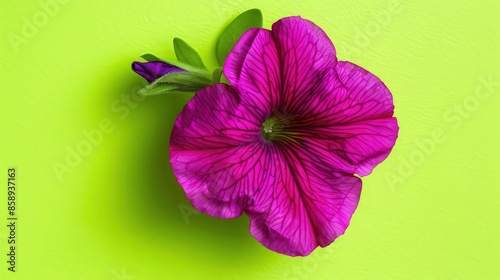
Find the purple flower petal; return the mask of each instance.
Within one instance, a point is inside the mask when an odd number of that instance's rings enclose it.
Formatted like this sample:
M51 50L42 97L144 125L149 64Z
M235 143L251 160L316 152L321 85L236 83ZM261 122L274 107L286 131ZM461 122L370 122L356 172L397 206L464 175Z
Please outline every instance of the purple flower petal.
M263 186L262 189L273 188L267 203L257 204L248 208L247 213L251 220L250 230L253 236L266 247L277 252L292 256L307 256L318 246L325 247L332 243L336 238L344 233L358 204L361 188L361 181L357 178L350 175L336 172L329 167L316 164L314 160L300 150L286 149L274 151L273 164L274 168L261 175L271 174L275 182L270 186Z
M172 72L184 72L184 70L172 65L161 61L141 62L132 62L132 67L133 71L140 75L144 78L150 83L163 76Z
M235 45L225 62L224 69L224 74L233 86L240 88L242 97L255 104L255 109L267 114L272 109L280 105L280 86L281 82L279 57L277 48L271 33L269 30L259 29L251 29L244 34Z
M320 83L316 84L314 92L318 93L310 98L303 106L307 108L300 117L308 130L314 133L305 133L304 143L310 151L322 156L326 164L336 166L337 170L349 173L356 173L361 176L369 175L375 166L384 160L390 153L398 135L398 127L396 118L392 117L394 108L391 93L383 83L374 75L360 67L348 62L338 62L336 71L330 69L322 75Z
M252 29L246 32L235 45L228 57L224 66L224 74L233 86L238 87L243 98L247 98L255 103L258 110L264 109L271 110L281 110L283 106L291 107L298 106L309 98L310 92L317 78L325 69L334 68L337 62L335 49L329 38L321 29L311 22L298 17L287 17L275 23L272 31L261 29Z
M337 62L336 53L334 46L326 34L317 26L313 23L298 16L283 18L272 25L272 33L276 42L280 56L282 81L282 93L284 97L284 102L290 110L293 110L307 100L311 95L311 88L313 87L318 75L322 73L325 69L335 68Z
M261 157L265 157L260 139L260 121L242 104L237 92L230 86L219 84L204 89L198 92L185 107L176 120L170 141L170 159L174 173L195 208L201 211L216 217L229 218L239 216L252 198L252 194L259 183L264 184L262 175L259 166Z

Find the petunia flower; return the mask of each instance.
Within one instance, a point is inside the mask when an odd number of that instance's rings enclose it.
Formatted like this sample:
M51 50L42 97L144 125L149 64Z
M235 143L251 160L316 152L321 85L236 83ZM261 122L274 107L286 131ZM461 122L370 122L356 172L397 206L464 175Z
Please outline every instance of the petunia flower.
M144 78L150 83L163 76L173 72L185 72L184 70L175 66L162 61L140 62L132 62L132 67L133 71L140 75Z
M250 217L250 233L267 248L289 256L308 255L318 246L326 247L344 233L358 204L362 184L359 176L367 175L390 154L398 134L397 120L393 116L393 101L390 91L375 75L352 63L337 60L335 48L326 34L313 23L298 17L288 17L275 22L271 30L258 28L247 31L236 44L227 58L223 72L232 85L217 84L197 92L177 118L170 139L170 159L174 173L189 199L197 210L216 217L231 218L239 216L244 212Z

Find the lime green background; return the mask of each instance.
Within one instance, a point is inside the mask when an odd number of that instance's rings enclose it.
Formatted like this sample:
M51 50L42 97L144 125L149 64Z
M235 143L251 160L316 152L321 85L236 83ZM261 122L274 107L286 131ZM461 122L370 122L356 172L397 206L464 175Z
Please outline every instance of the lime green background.
M0 78L1 110L0 183L1 225L6 219L6 167L18 167L18 273L7 272L7 227L0 226L0 279L102 279L107 280L178 279L499 279L500 227L499 183L495 176L499 166L500 40L498 13L500 6L497 1L455 1L451 4L434 1L325 1L321 3L302 1L130 1L27 1L1 0ZM335 43L340 59L353 61L378 75L392 90L401 130L398 141L390 157L365 179L360 204L345 235L327 248L317 250L307 258L291 258L267 250L250 236L246 217L229 220L215 219L192 211L187 200L172 174L168 161L168 138L175 118L190 97L178 95L154 97L139 101L129 99L144 82L130 70L130 63L144 53L150 52L166 58L174 58L171 40L178 35L199 51L208 66L215 67L214 45L221 28L240 12L255 6L263 11L265 28L281 17L297 14L312 20L326 31ZM85 132L94 133L101 129L102 138L89 145ZM69 151L78 149L86 154L78 162ZM47 12L39 3L57 3ZM55 168L68 165L66 172L58 175ZM35 30L29 30L29 22L35 22Z

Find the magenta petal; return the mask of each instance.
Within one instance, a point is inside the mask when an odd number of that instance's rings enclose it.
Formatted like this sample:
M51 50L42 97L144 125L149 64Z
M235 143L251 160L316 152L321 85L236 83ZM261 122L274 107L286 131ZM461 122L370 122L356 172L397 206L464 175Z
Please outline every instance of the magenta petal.
M198 92L185 107L176 120L170 139L170 159L174 173L195 208L212 216L227 218L240 215L249 201L256 185L259 181L255 174L261 172L257 167L261 165L260 158L265 156L264 152L259 148L262 143L256 140L260 137L260 125L241 103L238 95L231 86L219 84L204 89Z
M253 236L266 247L277 252L293 256L305 256L309 254L318 246L326 247L345 231L349 224L350 219L357 206L361 189L361 181L352 175L342 174L314 163L307 156L291 150L283 151L276 151L274 157L275 173L271 173L275 179L272 195L268 197L269 201L269 209L256 204L248 209L247 213L251 220L250 230Z
M280 66L277 48L270 31L263 29L250 29L243 35L235 45L226 60L224 67L224 73L226 77L232 85L240 89L241 97L253 103L255 107L254 110L261 111L265 116L273 108L277 107L280 101Z
M224 84L217 84L201 90L196 94L184 108L177 118L171 136L172 144L177 144L186 149L207 149L227 147L238 147L247 143L255 141L260 135L261 120L254 115L241 100L238 94L234 88Z
M273 24L272 29L272 33L276 42L280 56L282 81L282 91L284 94L285 102L291 110L307 100L311 95L311 89L317 81L317 76L322 73L325 69L335 68L337 62L336 53L334 46L326 34L320 28L310 21L297 17L286 17Z
M340 96L341 100L337 96L338 107L344 106L346 110L339 110L335 116L339 118L336 122L354 122L362 120L385 118L389 118L393 116L394 110L393 99L389 90L381 80L375 75L355 64L345 61L341 61L337 63L336 71L341 83L346 90L336 91L335 94Z
M316 85L314 91L318 93L307 101L303 106L309 108L302 117L308 120L310 131L304 139L304 146L321 158L325 164L336 166L339 170L349 173L356 173L361 176L369 175L374 167L384 160L390 153L395 143L399 129L396 118L392 117L394 108L390 91L376 76L358 66L348 62L338 62L336 71L330 69L323 74L321 83Z
M335 126L330 126L323 129L315 129L314 134L305 138L303 143L304 148L315 154L324 164L333 165L336 169L346 173L357 174L361 176L369 175L375 167L387 157L391 151L397 138L398 128L397 122L395 118L385 118Z

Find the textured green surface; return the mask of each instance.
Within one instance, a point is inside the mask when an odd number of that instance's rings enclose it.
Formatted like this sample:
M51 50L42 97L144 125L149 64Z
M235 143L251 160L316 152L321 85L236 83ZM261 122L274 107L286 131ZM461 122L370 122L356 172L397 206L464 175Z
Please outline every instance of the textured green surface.
M7 227L0 226L0 279L79 279L101 280L192 279L450 279L499 279L500 229L500 185L495 175L499 168L500 38L498 14L500 6L497 1L456 1L452 2L387 0L379 1L300 1L123 1L27 1L1 0L0 81L1 100L0 119L0 182L7 182L6 166L17 165L19 186L18 273L7 272ZM175 57L171 39L179 36L198 51L211 71L216 65L214 50L217 35L227 23L239 13L250 8L259 8L263 11L265 28L280 17L298 14L315 22L327 32L337 47L339 58L359 64L381 77L393 92L401 130L397 144L390 158L365 179L361 202L345 235L328 248L316 251L308 258L290 258L266 250L249 235L247 217L230 220L220 220L194 213L172 174L168 161L168 138L175 118L189 98L179 94L139 99L132 94L144 84L130 69L130 62L143 53L151 53L171 59ZM6 186L0 189L0 223L5 222ZM56 3L47 11L38 3Z

